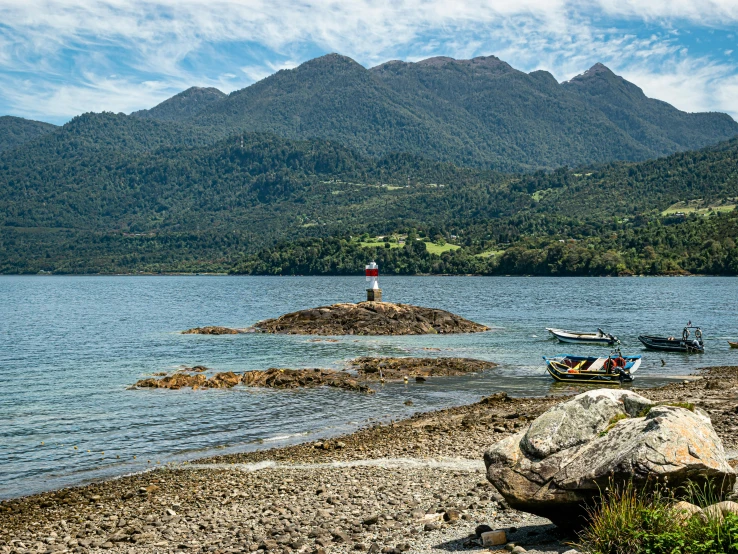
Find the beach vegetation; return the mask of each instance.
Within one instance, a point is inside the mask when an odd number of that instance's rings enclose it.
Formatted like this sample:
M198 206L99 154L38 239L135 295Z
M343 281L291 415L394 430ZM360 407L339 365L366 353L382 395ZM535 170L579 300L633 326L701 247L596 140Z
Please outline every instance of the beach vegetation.
M682 498L702 509L721 500L709 484L699 486L691 483L678 491L673 491L663 485L640 488L630 482L617 486L612 486L604 491L599 503L589 511L589 523L579 534L578 548L586 554L738 554L738 515L731 513L723 514L717 510L700 510L692 515L681 512L677 502Z

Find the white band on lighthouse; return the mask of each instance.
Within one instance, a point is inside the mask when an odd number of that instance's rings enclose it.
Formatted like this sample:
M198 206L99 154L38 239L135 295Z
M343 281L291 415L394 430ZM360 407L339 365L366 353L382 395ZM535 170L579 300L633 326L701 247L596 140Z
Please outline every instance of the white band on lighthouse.
M379 289L378 280L378 266L373 260L370 264L366 265L365 270L366 280L370 282L369 289Z

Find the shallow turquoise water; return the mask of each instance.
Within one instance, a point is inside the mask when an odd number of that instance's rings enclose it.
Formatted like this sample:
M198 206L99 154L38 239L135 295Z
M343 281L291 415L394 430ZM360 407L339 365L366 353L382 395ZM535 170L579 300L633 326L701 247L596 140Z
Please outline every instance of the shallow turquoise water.
M729 351L726 339L738 340L738 278L578 278L381 277L385 300L443 308L494 328L486 334L404 337L340 337L339 343L311 342L309 337L254 334L216 337L178 334L179 330L205 325L244 327L265 318L308 307L364 299L364 277L342 278L302 277L0 277L0 419L0 497L12 497L145 469L149 464L200 457L211 453L261 448L349 430L374 418L399 418L421 411L471 402L501 389L520 396L563 393L544 372L541 356L562 353L608 352L606 348L560 345L548 338L545 326L587 330L602 327L622 338L623 352L645 355L636 383L641 386L654 386L707 365L738 364L738 350ZM154 372L200 363L218 371L294 367L340 367L346 360L362 355L470 356L499 362L501 367L479 376L434 379L424 384L388 384L372 396L325 389L302 391L266 391L240 388L222 391L127 391L133 382ZM699 355L647 353L636 340L638 333L676 334L689 319L705 331L707 353Z

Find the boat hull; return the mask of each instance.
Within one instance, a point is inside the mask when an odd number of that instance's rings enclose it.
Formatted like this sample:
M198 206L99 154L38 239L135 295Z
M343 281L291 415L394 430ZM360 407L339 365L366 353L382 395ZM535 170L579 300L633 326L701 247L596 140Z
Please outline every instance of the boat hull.
M607 335L602 335L583 333L579 333L557 329L547 328L546 330L554 337L562 343L577 344L583 344L606 345L613 346L619 342L615 337L611 337Z
M727 341L729 342L730 348L737 349L738 349L738 342Z
M564 360L568 360L573 362L597 360L594 358L571 356L562 356L554 358L548 358L544 356L543 358L546 362L546 369L550 376L558 382L562 382L586 384L620 384L633 382L633 374L640 366L642 360L640 356L632 356L624 357L627 363L627 369L618 368L614 371L575 371L565 365Z
M700 342L696 343L690 340L685 341L681 339L646 336L639 336L638 339L648 350L675 352L692 353L704 353L704 343Z

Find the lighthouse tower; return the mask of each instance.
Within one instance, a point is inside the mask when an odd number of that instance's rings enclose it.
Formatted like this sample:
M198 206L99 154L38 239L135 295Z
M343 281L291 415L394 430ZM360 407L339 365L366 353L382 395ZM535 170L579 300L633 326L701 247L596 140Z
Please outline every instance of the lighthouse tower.
M365 270L366 279L369 283L367 290L367 301L371 301L382 302L382 292L378 284L378 266L373 260L370 264L366 265Z

